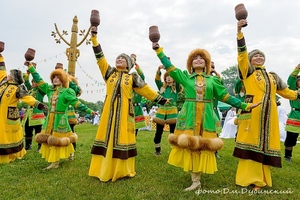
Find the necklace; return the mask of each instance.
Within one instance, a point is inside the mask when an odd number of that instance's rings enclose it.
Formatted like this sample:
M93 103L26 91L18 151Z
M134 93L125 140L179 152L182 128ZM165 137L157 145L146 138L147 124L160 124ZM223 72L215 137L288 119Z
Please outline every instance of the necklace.
M197 101L201 101L203 100L205 85L206 85L205 80L205 79L200 80L196 79L196 99Z

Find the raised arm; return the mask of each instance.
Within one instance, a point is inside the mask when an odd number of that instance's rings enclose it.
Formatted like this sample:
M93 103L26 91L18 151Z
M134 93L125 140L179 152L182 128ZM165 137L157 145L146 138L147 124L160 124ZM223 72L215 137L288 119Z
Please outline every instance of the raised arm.
M138 74L142 79L143 80L145 80L145 76L141 68L137 63L134 59L135 69Z
M247 76L249 67L248 54L246 46L246 44L244 36L241 30L242 30L243 25L247 23L247 20L239 20L237 24L237 41L238 59L237 57L239 71L241 78L241 79L245 79Z
M36 83L40 90L44 92L45 93L47 93L48 89L49 89L50 85L47 84L49 83L44 82L44 81L36 70L34 66L30 63L25 64L28 65L28 70L32 75L33 79Z
M26 86L27 90L30 90L32 87L29 80L29 74L31 73L23 73L24 85Z
M155 51L157 55L157 56L160 60L166 70L173 79L177 82L183 85L185 85L185 84L187 80L187 74L183 72L179 69L174 66L171 62L169 58L164 54L163 49L161 46L160 48L158 43L153 43L153 45L152 47Z
M162 65L160 65L157 70L155 77L155 82L158 89L159 91L160 89L163 85L163 82L161 80L161 76L162 72L161 74L161 69L164 69L164 66Z
M4 58L0 52L0 85L7 76L6 68L4 60Z
M90 39L91 40L93 45L93 49L97 62L97 64L104 80L105 82L108 78L110 73L111 74L113 70L113 69L108 63L103 53L101 46L98 42L97 37L94 33Z
M287 83L288 84L290 89L295 90L296 88L296 84L298 75L300 71L300 64L298 64L288 78Z

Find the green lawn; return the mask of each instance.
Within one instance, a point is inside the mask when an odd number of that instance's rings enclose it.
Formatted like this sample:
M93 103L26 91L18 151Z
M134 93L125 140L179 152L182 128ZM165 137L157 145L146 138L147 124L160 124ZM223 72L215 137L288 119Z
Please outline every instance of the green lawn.
M74 161L62 160L59 168L46 171L42 169L49 165L36 151L36 143L34 143L33 150L28 151L23 159L14 161L13 163L0 165L0 186L1 190L0 197L1 200L8 199L36 199L40 200L49 199L53 200L60 199L67 200L80 199L122 199L126 200L133 199L155 200L192 199L273 199L300 199L300 193L298 187L300 185L299 174L300 165L299 144L294 148L293 159L293 163L287 163L283 160L283 169L272 168L273 187L262 189L263 194L253 194L250 188L242 188L235 185L235 174L238 160L232 156L234 145L234 139L224 139L225 145L223 149L218 154L222 157L217 160L219 171L213 175L203 174L201 179L202 189L195 192L184 192L183 189L191 185L190 174L167 163L170 147L167 141L168 132L163 134L162 154L156 158L153 154L154 150L153 138L154 136L154 131L140 131L137 138L138 154L136 158L136 177L121 179L113 183L111 182L104 183L93 177L88 177L88 172L91 156L90 151L96 132L97 127L90 124L75 125L75 129L79 137L77 144L77 150ZM277 192L289 192L293 194L274 194Z

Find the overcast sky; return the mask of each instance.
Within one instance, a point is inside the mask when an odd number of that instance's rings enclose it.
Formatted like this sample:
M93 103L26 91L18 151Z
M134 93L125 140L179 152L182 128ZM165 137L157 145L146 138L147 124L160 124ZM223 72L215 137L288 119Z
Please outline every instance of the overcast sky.
M8 69L18 68L25 71L24 62L24 54L29 47L36 50L35 62L37 62L37 69L46 82L50 82L49 75L57 62L62 62L67 69L68 61L64 52L68 47L65 43L57 44L51 34L55 30L54 23L56 23L60 32L65 30L70 34L64 37L69 43L71 38L71 28L75 14L78 18L78 30L87 30L90 25L90 14L93 9L99 10L101 21L98 31L98 38L108 62L114 67L116 57L122 53L130 54L135 52L138 61L146 76L146 81L152 88L157 89L154 82L155 73L160 63L151 47L151 43L148 37L148 30L151 25L158 25L161 36L160 44L175 66L184 70L186 66L186 60L189 53L196 48L203 48L209 51L218 71L220 72L231 66L236 65L236 23L234 8L238 3L244 3L248 11L248 26L243 29L249 51L255 48L262 50L266 56L265 65L268 71L273 71L279 74L282 79L286 81L290 73L300 61L300 14L300 0L283 1L279 0L188 0L90 0L86 1L78 0L54 0L50 1L40 0L0 0L1 25L0 40L5 42L6 47L3 55ZM96 64L91 45L82 44L79 48L80 52L76 69L76 76L84 92L80 98L88 101L95 102L99 100L103 101L105 94L105 87L100 83L104 83ZM288 101L282 100L283 105L289 111ZM78 43L83 39L78 34Z

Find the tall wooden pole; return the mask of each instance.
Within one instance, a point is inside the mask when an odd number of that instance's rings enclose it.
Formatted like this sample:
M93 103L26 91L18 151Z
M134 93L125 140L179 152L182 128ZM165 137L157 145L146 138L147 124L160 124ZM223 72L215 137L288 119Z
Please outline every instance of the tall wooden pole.
M56 32L53 32L52 30L52 36L54 36L54 38L56 38L56 33L59 37L59 39L55 39L56 40L56 43L61 43L61 40L69 46L66 50L66 53L65 51L68 61L68 74L69 74L75 77L76 62L79 56L80 56L80 52L78 48L85 40L87 41L86 44L87 44L91 43L87 40L86 39L88 35L89 34L85 34L85 30L81 30L80 33L81 36L84 36L80 43L77 43L78 36L77 38L78 32L78 19L76 15L73 19L73 23L71 31L71 38L70 43L62 36L64 35L68 35L67 31L64 31L63 29L62 35L59 31L56 24L54 24L55 26ZM90 31L90 27L89 29L87 33L91 32Z

